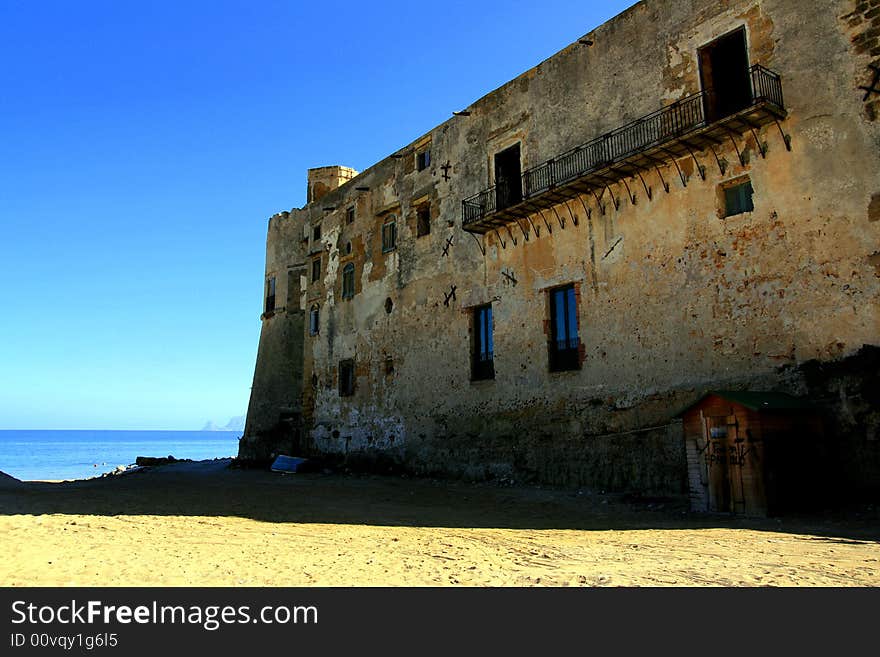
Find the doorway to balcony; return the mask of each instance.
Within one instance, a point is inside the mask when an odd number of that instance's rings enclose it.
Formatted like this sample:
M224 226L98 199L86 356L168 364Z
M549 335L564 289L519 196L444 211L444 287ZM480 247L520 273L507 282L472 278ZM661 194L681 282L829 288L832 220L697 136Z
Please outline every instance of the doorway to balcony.
M518 203L522 200L522 184L521 173L520 144L518 143L494 155L494 161L496 196L496 210L500 210Z
M751 89L745 27L742 27L715 40L698 50L701 83L705 96L705 112L707 124L731 115L751 104Z

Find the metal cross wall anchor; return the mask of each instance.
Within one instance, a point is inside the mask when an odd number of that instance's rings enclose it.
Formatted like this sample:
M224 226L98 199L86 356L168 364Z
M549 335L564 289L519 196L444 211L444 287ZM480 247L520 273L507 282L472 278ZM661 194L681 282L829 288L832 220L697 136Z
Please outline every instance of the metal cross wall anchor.
M443 295L445 296L444 301L444 306L448 306L450 300L456 301L456 286L452 285L449 293Z
M453 240L454 236L450 236L446 241L446 243L442 251L442 256L447 256L450 247L453 243Z
M880 84L880 65L870 64L868 66L874 73L873 80L869 86L860 86L859 89L865 90L865 94L862 101L867 101L871 94L874 93L880 95L880 87L877 86Z
M512 272L510 273L502 269L501 273L505 278L507 283L515 286L518 282Z
M449 171L452 167L449 160L445 164L440 167L443 172L443 177L444 181L450 180Z

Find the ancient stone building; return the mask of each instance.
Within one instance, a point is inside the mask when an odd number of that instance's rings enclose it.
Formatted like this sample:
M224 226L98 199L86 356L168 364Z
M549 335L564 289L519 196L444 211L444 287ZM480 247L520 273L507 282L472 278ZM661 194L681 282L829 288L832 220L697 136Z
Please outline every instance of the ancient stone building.
M241 457L258 459L281 453L334 455L352 462L395 463L412 471L670 493L686 490L685 440L676 413L711 389L777 390L809 398L825 413L840 479L860 488L876 485L880 456L876 346L880 343L880 0L688 0L644 0L363 172L335 166L309 170L307 206L270 217L267 242L265 312Z

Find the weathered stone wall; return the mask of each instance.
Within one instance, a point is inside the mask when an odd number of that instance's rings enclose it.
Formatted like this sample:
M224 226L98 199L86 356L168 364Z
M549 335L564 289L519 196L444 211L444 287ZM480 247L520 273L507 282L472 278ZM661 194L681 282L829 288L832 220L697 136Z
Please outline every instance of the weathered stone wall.
M878 256L880 226L870 210L880 189L880 132L863 103L864 57L852 45L851 0L808 4L796 0L666 1L643 1L587 35L593 46L576 43L466 108L471 114L453 118L307 207L273 218L269 236L272 269L296 260L310 273L312 260L321 258L319 281L303 276L299 310L320 309L318 335L302 334L302 413L308 438L302 449L351 457L377 455L405 463L414 470L477 477L514 477L570 485L680 493L687 487L684 448L671 416L706 389L740 387L809 392L799 364L809 361L830 362L880 342ZM746 27L749 60L781 74L788 118L678 161L684 182L670 162L644 176L652 198L637 178L611 186L599 199L586 195L532 217L528 240L517 225L479 237L461 230L461 200L493 184L493 155L518 141L525 169L701 89L696 49L741 25ZM583 363L578 371L548 371L548 288L575 283ZM489 302L494 314L494 380L470 382L471 311ZM722 184L748 175L754 189L754 211L724 218ZM352 396L339 395L338 366L345 358L355 361L355 384ZM397 247L383 252L383 225L396 219ZM418 236L417 209L428 204L431 234ZM354 266L354 297L343 298L343 271ZM320 245L301 241L317 221L322 225ZM262 352L256 370L286 367ZM419 172L415 156L430 148L431 165Z

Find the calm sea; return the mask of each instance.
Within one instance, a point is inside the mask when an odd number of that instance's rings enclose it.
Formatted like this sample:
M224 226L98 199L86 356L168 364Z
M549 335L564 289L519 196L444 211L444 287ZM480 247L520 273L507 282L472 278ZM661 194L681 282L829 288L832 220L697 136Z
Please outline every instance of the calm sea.
M22 480L53 480L89 478L111 471L120 465L133 464L137 456L173 456L180 459L186 458L197 460L236 456L238 449L238 442L241 432L214 431L151 431L45 430L0 430L0 471Z

